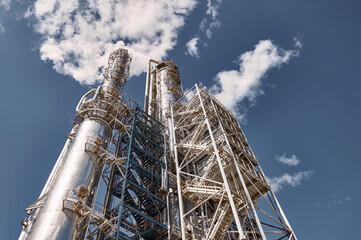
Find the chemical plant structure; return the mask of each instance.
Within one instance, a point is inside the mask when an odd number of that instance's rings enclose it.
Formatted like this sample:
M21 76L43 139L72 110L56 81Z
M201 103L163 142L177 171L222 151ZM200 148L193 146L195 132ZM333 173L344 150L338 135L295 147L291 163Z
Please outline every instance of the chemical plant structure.
M38 199L26 209L28 215L22 222L23 228L19 240L72 239L110 240L116 239L135 240L187 239L204 240L222 240L297 239L258 162L235 116L202 86L196 85L184 94L178 69L172 61L161 61L149 60L146 82L144 109L130 99L125 100L122 95L129 73L131 57L126 49L119 49L110 54L107 67L104 72L105 81L101 86L86 93L81 99L76 108L76 116L64 147Z

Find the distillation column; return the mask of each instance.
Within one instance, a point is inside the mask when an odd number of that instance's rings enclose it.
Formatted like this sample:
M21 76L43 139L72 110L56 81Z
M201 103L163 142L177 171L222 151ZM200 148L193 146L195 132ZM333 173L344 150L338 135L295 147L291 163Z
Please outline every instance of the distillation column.
M91 203L93 200L102 172L103 163L100 161L94 161L85 150L85 145L89 139L96 139L97 143L104 148L107 146L112 130L110 123L117 117L120 111L116 109L121 98L121 94L127 78L129 74L129 69L131 58L126 50L122 49L118 49L110 55L108 63L109 67L105 69L104 75L106 79L103 85L96 90L92 90L83 96L77 107L77 115L72 133L67 136L72 140L68 140L38 200L33 204L34 207L28 211L29 217L22 223L24 227L19 239L31 239L35 240L48 239L71 239L76 227L76 221L79 216L76 212L64 209L64 200L68 195L73 193ZM92 94L93 98L89 98Z
M166 127L168 139L167 145L170 155L170 159L175 159L173 155L174 150L173 147L173 123L171 117L171 108L177 109L182 104L178 101L183 97L183 92L178 67L171 61L167 61L159 62L154 60L150 60L148 66L144 108L147 113L156 119L162 122ZM176 182L175 168L177 165L171 160L167 170L168 194L167 198L169 213L172 220L169 225L169 234L173 240L181 238L181 231L180 231L183 220L180 216L178 197L173 190L177 189ZM151 66L152 63L156 64L152 70ZM180 202L181 206L184 202Z

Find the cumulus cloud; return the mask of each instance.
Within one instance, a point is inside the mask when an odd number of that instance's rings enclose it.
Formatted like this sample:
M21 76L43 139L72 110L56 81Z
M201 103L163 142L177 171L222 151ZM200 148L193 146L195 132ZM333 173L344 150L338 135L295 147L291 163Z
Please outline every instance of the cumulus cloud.
M290 157L286 157L286 154L281 155L283 156L277 156L275 157L277 161L290 166L294 166L298 165L300 161L297 157L296 155L291 155Z
M43 36L40 46L41 60L52 62L56 71L62 74L71 76L81 83L86 84L93 84L103 79L102 70L110 53L120 47L128 48L133 57L131 68L131 75L139 75L145 70L149 57L161 60L176 44L178 31L184 26L186 16L196 7L196 0L150 0L146 1L140 0L125 1L103 0L88 0L84 1L72 0L63 1L59 0L37 0L32 7L30 12L36 19L35 30Z
M199 58L200 56L198 49L197 44L199 40L199 37L195 37L193 38L186 44L187 48L187 53L193 57Z
M212 37L212 33L215 28L219 28L221 24L221 23L218 19L218 14L219 8L222 2L222 0L208 0L207 5L206 17L202 19L202 20L199 27L202 32L205 32L207 38L211 39Z
M275 45L269 40L263 40L256 45L254 50L245 53L239 56L238 60L239 68L238 70L223 71L217 74L215 78L216 84L211 87L210 89L217 99L219 100L228 108L241 118L242 117L236 105L244 100L248 100L251 105L254 105L256 97L264 93L261 89L262 83L262 79L269 70L275 67L280 67L285 63L289 62L291 58L299 55L299 51L295 50L285 50Z
M6 11L8 11L9 10L11 6L11 1L13 0L0 0L0 7L4 9Z
M274 177L268 178L269 183L271 187L274 192L278 192L286 186L290 186L295 187L301 185L302 182L310 179L314 172L315 171L302 171L292 175L286 173L278 177Z

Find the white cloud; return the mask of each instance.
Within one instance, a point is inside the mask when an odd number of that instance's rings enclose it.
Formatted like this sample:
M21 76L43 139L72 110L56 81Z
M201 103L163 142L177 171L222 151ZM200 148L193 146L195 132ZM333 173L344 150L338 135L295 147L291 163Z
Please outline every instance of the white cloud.
M6 11L10 10L12 0L0 0L0 34L4 33L6 30L3 24L3 18L5 14Z
M222 0L217 0L211 1L213 0L208 0L207 5L207 9L206 14L209 16L204 18L203 19L200 24L199 29L206 34L207 38L211 39L212 37L213 30L216 28L218 28L221 26L221 22L217 19L219 8L222 2Z
M278 177L274 177L268 178L269 183L271 187L274 192L278 192L286 186L290 186L295 187L301 185L302 181L306 181L310 179L314 171L302 171L292 175L286 173Z
M196 6L196 0L152 0L146 1L140 0L124 1L102 0L89 0L85 1L71 0L66 1L56 0L37 0L31 8L31 13L37 20L35 30L44 36L40 46L41 60L52 62L56 71L62 74L71 76L83 84L93 84L103 79L101 70L106 64L109 53L120 47L128 48L133 57L131 68L131 75L138 75L145 71L148 59L152 58L160 60L166 56L168 51L176 45L178 31L184 26L186 17Z
M192 56L193 57L199 58L200 56L198 49L197 44L199 40L199 37L195 37L193 38L186 44L187 48L187 50L188 54Z
M208 0L207 5L207 12L205 12L209 15L211 15L212 19L215 20L218 15L218 10L220 5L222 1L223 0L216 0L214 5L213 3L212 5L212 0Z
M333 200L333 201L330 205L329 203L329 208L332 208L332 206L336 206L335 207L351 200L352 199L348 196L347 196L343 199L337 200Z
M275 157L277 161L285 164L291 166L295 166L299 164L300 160L298 159L296 155L291 155L290 157L286 157L286 154L281 155L283 156L277 156Z
M299 38L294 37L293 39L294 43L294 46L300 49L301 49L303 45L302 44Z
M8 11L9 10L11 6L11 1L13 0L0 0L0 7L1 7L6 11Z
M228 108L241 118L242 117L236 105L244 100L248 100L251 105L254 105L256 97L264 93L261 89L262 83L262 79L269 70L275 67L279 67L283 64L288 62L291 58L299 55L298 50L285 50L275 45L269 40L263 40L258 43L253 51L250 51L240 55L238 60L239 66L239 70L221 71L215 78L216 84L212 86L210 90L215 96L219 100Z

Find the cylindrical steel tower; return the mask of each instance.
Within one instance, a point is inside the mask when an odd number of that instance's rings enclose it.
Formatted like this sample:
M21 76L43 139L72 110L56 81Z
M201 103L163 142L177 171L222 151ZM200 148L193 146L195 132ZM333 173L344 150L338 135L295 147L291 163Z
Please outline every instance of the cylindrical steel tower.
M122 98L122 90L128 76L131 59L126 49L118 49L110 55L107 68L104 73L106 80L103 85L86 93L80 101L76 109L77 114L72 131L67 135L68 139L37 201L27 208L29 216L22 222L23 231L19 239L93 239L176 240L236 240L297 239L256 158L234 114L230 111L202 86L196 85L183 94L178 68L172 61L149 61L145 92L144 111L135 103L126 103ZM104 180L106 191L103 206L95 207L95 199L101 176Z
M117 116L119 109L116 109L117 103L121 98L121 93L124 85L129 74L129 69L131 58L126 50L122 49L118 49L110 55L107 68L104 73L106 80L102 86L96 90L92 90L83 96L77 107L77 115L75 127L69 137L75 139L67 141L66 145L49 178L39 199L43 203L36 207L28 219L23 222L24 227L19 239L31 239L35 240L48 239L71 239L75 229L76 221L79 215L72 211L68 211L64 209L64 199L73 192L77 191L78 196L86 198L86 202L92 202L102 173L102 162L94 161L85 150L85 145L89 139L95 139L99 144L105 148L112 131L110 124ZM85 196L81 196L81 190L85 191ZM93 98L89 99L90 94L93 94Z

